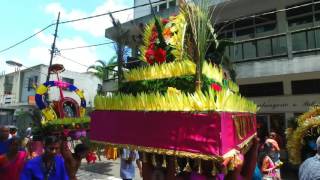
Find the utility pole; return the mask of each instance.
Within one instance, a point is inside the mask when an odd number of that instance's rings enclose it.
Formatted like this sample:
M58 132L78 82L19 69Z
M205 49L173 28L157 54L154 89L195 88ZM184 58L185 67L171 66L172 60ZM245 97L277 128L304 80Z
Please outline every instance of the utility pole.
M52 64L53 57L55 49L55 46L57 34L59 22L60 16L60 11L58 14L57 23L56 21L56 26L55 30L54 39L51 50L50 55L51 53L50 61L48 69L48 72L46 81L49 81L50 77L50 68Z

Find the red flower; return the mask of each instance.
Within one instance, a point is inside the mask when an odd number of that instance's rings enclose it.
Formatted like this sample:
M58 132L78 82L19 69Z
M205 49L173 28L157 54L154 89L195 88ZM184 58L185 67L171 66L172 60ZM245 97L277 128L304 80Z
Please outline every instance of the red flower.
M154 50L149 48L146 52L145 55L146 59L149 64L153 64L154 63L155 55L155 51Z
M164 24L166 24L170 21L168 19L164 18L160 21Z
M212 89L216 91L221 91L222 90L221 86L216 83L212 83L211 86Z
M157 32L153 32L150 39L151 43L154 43L158 37L158 33Z
M164 49L160 48L158 48L154 53L155 60L160 64L164 62L165 62L166 58L166 51Z

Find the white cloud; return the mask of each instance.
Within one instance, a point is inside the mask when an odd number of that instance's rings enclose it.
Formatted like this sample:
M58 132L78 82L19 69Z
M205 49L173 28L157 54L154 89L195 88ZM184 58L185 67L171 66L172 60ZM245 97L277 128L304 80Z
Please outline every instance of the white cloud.
M93 12L89 13L74 9L70 11L65 10L59 3L52 3L47 5L45 9L46 12L52 14L55 18L60 10L62 21L76 19L95 15L123 9L129 7L125 3L120 0L119 1L111 0L106 0L103 4L97 7ZM88 32L92 35L98 37L103 37L105 29L112 26L111 19L110 21L109 15L105 15L107 16L103 16L86 20L85 20L67 24L79 31L83 31ZM120 20L121 23L131 20L133 17L133 9L124 11L113 14L115 18Z
M63 51L61 50L60 54L68 59L63 58L58 55L54 56L53 64L59 63L57 64L63 64L65 68L72 71L83 72L87 70L87 66L94 64L97 59L96 51L94 47L89 47L91 48L86 48L70 50ZM29 52L29 56L30 62L28 62L29 66L42 63L44 64L48 64L50 57L50 52L48 49L49 45L53 42L48 41L52 35L47 35L41 32L37 37L44 45L31 48ZM88 44L80 37L72 37L74 38L69 38L57 39L56 45L58 49L62 49L71 47L80 46L87 46Z

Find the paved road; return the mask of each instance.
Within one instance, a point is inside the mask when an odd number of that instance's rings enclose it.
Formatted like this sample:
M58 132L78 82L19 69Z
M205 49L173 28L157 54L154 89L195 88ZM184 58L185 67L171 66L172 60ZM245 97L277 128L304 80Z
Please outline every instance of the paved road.
M79 170L77 175L79 180L121 180L119 171L120 167L120 161L118 160L114 161L110 161L103 158L102 157L102 161L98 161L94 164L88 164L84 161L81 166ZM138 177L139 172L137 168L136 170L136 176L135 180L142 180L142 178Z

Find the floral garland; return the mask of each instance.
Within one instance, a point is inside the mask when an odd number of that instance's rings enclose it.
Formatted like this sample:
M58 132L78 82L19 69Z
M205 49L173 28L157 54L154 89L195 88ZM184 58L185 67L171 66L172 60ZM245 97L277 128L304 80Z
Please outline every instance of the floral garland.
M143 60L150 64L161 64L169 60L173 61L174 60L180 60L184 58L182 58L183 50L183 42L184 32L186 28L186 22L183 15L179 14L180 15L168 17L170 19L161 19L159 22L162 29L162 35L166 43L166 47L161 47L159 37L158 30L155 24L155 20L153 20L146 26L144 35L143 39L144 41L144 45L140 47L140 49L142 56L142 60ZM171 52L174 57L170 56Z

